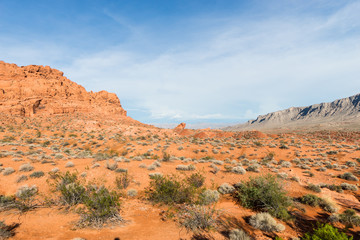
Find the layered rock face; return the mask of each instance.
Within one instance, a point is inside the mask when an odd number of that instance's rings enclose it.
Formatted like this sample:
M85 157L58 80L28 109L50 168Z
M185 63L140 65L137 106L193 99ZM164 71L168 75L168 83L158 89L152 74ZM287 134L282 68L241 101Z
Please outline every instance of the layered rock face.
M32 65L19 67L15 64L10 64L0 61L0 112L11 115L28 117L42 115L66 114L81 113L92 113L102 115L107 115L126 116L126 112L122 107L118 98L115 93L109 93L105 91L95 92L87 92L85 88L71 81L63 76L63 72L53 69L48 66L42 66Z
M311 105L306 107L294 107L284 110L266 114L267 115L261 115L255 120L251 120L246 123L224 128L224 130L254 130L277 129L293 129L293 130L306 128L323 129L333 129L335 130L340 129L344 130L348 129L355 130L360 130L360 94L358 94L350 97L336 100L332 102Z

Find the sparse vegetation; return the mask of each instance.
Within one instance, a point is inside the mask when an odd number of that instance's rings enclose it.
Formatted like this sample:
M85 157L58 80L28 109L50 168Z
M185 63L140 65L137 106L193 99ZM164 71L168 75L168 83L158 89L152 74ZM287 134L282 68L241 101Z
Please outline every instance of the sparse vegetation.
M179 212L177 216L181 227L183 227L189 231L191 231L196 234L200 233L204 231L206 232L215 229L217 225L217 221L220 215L219 211L212 207L201 206L197 205L185 205L181 207Z
M264 212L262 213L258 213L252 216L251 216L249 221L250 225L256 228L266 232L280 232L285 230L285 226L281 224L276 222L276 220L268 213Z
M188 204L197 203L199 195L204 189L196 186L187 180L179 178L179 176L174 175L170 175L162 176L156 175L151 178L150 185L146 190L146 194L149 200L158 203L162 203L171 205L172 204L181 204L185 203Z
M250 178L250 180L237 185L233 196L239 203L245 207L253 209L259 211L264 211L268 212L273 216L285 220L290 218L287 208L292 205L290 198L286 196L286 192L284 191L283 187L279 181L275 176L269 175L254 178Z
M338 231L338 229L337 229L332 226L328 224L323 224L325 225L321 225L316 229L315 229L313 233L306 233L302 239L305 240L351 240L353 239L353 237L349 237L344 233Z
M121 172L116 178L115 182L118 189L127 189L130 184L132 177L127 173L129 172Z

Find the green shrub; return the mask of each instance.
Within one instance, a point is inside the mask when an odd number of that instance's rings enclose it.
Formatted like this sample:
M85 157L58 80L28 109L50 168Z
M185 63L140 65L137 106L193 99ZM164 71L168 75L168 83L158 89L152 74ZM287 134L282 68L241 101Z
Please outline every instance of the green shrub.
M71 173L68 171L65 173L56 173L51 175L54 180L55 181L53 185L55 188L55 190L60 192L60 201L61 203L69 206L73 206L82 202L85 196L85 192L86 190L82 183L79 179L78 174L77 172Z
M179 176L174 175L170 175L164 176L156 175L151 178L150 185L145 191L148 199L156 203L172 204L195 203L197 200L199 192L200 194L204 189L194 187L193 185L189 184L189 182L183 179L180 179Z
M261 176L254 178L250 178L250 180L246 182L242 182L236 185L236 189L233 195L236 200L242 205L247 208L256 210L269 212L273 216L285 220L291 218L287 210L287 209L292 203L289 197L287 197L282 185L276 177L269 174L265 176Z
M347 209L341 214L339 214L339 221L345 225L345 226L350 228L354 226L360 226L360 216L356 214L355 210L351 209Z
M305 195L300 198L300 202L307 205L314 207L315 207L319 206L320 198L312 194L307 194Z
M220 212L214 208L210 208L205 206L193 205L184 205L180 210L177 215L180 226L188 230L198 234L204 231L208 231L216 228L218 219L220 215Z
M321 191L321 189L318 185L310 184L307 186L307 190L308 189L317 193L320 193Z
M347 172L345 173L337 176L340 178L351 181L359 181L358 178L351 173L349 172Z
M351 240L353 239L352 235L351 237L349 237L344 233L338 231L338 229L337 229L332 226L328 224L324 224L326 225L321 225L316 229L315 229L313 234L306 233L302 239L305 240Z
M115 182L118 189L126 189L130 184L132 178L131 177L128 173L129 172L120 172L118 176L116 178Z
M328 190L335 191L340 193L344 192L343 191L342 187L334 184L328 184L323 187L330 189Z
M186 180L187 181L189 185L196 187L194 188L199 188L203 186L205 181L205 178L201 173L197 172L198 173L194 173L187 177Z
M163 157L162 161L166 162L170 161L171 155L165 152L163 152Z
M35 185L31 186L24 185L17 190L16 195L16 204L18 209L23 212L32 209L36 206L35 201L35 197L38 192L38 188Z
M8 196L0 195L0 211L7 210L11 209L16 208L17 205L16 200L14 196Z
M31 175L30 173L30 178L39 178L45 175L43 171L37 171L33 172Z
M316 196L312 194L306 194L299 199L301 203L309 205L313 207L320 207L324 210L328 212L333 213L337 211L337 209L335 205L327 200Z
M104 186L99 187L93 186L88 186L87 188L85 197L83 199L83 203L85 207L81 209L81 218L78 224L81 227L89 226L94 227L101 227L105 224L112 223L116 223L123 220L119 213L120 208L120 204L119 195L114 191L110 191Z

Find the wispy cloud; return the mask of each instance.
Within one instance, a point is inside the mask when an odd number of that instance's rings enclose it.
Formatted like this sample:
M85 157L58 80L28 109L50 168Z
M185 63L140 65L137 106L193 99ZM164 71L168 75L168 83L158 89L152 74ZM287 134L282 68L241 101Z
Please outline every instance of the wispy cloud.
M100 51L91 51L77 55L72 54L67 64L63 64L62 69L69 78L83 85L89 90L106 90L117 93L130 116L134 115L143 122L186 121L243 121L261 114L293 106L306 105L348 96L360 91L360 3L356 1L322 11L320 6L313 12L305 12L296 6L302 6L303 1L295 1L288 9L276 9L277 13L258 17L241 16L205 16L189 18L179 25L184 27L176 33L183 32L186 36L170 34L175 33L169 28L169 35L162 32L157 34L157 28L141 24L135 24L125 17L114 13L110 9L104 10L104 14L121 27L128 30L126 41L108 46ZM44 53L33 53L27 46L24 51L25 55L38 54L40 60ZM328 6L330 1L318 2ZM0 47L0 51L10 51Z

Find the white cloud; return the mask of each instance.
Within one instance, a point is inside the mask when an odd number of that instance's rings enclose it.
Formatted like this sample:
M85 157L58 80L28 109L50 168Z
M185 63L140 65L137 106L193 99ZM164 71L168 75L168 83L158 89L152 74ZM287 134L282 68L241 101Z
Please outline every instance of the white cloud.
M192 42L184 41L181 45L165 46L162 52L143 53L140 42L148 41L156 45L159 39L145 39L134 43L128 42L114 46L110 46L105 50L72 57L72 61L61 69L70 79L83 85L89 90L106 90L117 93L125 108L128 106L130 117L133 110L141 113L141 121L150 122L163 120L176 121L216 119L220 121L228 119L235 120L254 118L258 115L292 106L305 105L334 99L340 96L345 97L360 91L360 45L359 16L360 4L356 2L348 5L331 15L293 15L279 15L260 20L245 20L241 18L220 19L216 27L205 30L199 28ZM129 39L135 39L140 36L149 36L142 27L135 26L122 18L106 12L108 16L130 31L133 36ZM197 19L198 22L207 22L207 19ZM198 24L192 20L193 28Z

